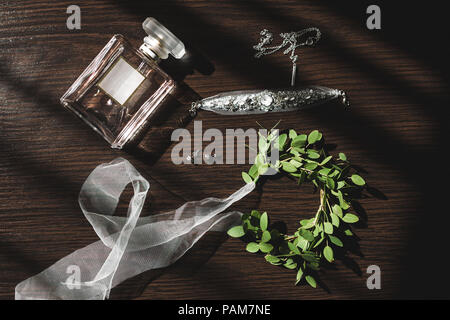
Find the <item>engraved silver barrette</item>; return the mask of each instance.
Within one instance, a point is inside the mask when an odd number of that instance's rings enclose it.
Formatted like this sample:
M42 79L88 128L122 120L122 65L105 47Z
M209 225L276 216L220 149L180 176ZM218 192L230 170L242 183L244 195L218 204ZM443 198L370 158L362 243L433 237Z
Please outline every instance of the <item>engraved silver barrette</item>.
M198 110L205 110L224 115L245 115L266 113L273 112L285 112L301 110L321 105L332 100L338 99L345 107L349 107L349 101L344 91L337 89L319 86L311 86L307 87L294 89L255 90L235 91L221 93L192 103L190 113L193 118L196 115Z

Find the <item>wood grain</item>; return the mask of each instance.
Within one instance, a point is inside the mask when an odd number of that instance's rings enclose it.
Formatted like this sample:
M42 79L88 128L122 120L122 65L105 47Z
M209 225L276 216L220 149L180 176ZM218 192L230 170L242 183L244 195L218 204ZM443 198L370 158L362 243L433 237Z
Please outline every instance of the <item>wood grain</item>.
M370 31L365 26L367 2L351 1L344 5L329 1L95 1L77 0L82 12L82 29L71 31L66 28L66 9L74 1L2 1L0 8L0 299L13 299L15 284L42 270L69 253L97 239L78 208L77 195L83 181L97 165L119 156L128 158L152 184L151 198L144 213L149 214L175 208L186 201L210 196L225 197L242 185L240 173L247 165L176 166L170 161L171 145L154 149L122 151L111 150L97 135L58 105L59 98L114 33L122 33L138 46L144 34L140 25L146 16L154 16L186 42L190 55L186 62L165 61L162 65L191 93L185 100L230 90L287 86L290 78L288 57L278 54L258 60L253 58L252 45L256 43L260 29L267 28L275 34L312 26L320 27L324 36L317 48L301 50L297 85L308 84L322 85L346 90L351 100L351 109L346 111L334 103L307 113L227 117L201 112L196 120L203 120L203 129L256 128L255 119L267 128L282 120L280 127L308 131L319 127L329 143L337 145L336 152L343 152L366 171L366 180L375 192L360 201L365 221L357 229L361 255L350 253L348 258L321 272L322 288L293 287L294 274L267 264L263 259L244 252L244 243L211 233L173 267L141 275L122 284L113 291L112 299L339 299L448 298L449 275L445 257L449 218L444 191L437 183L445 180L448 171L439 148L446 147L448 94L448 50L441 46L441 39L448 39L448 28L440 28L444 17L437 6L417 7L382 3L382 30ZM255 208L266 209L274 220L284 221L292 230L301 218L310 216L319 201L308 187L287 193L287 179L275 179L240 202L235 208L245 211ZM366 268L373 263L381 267L382 290L368 290ZM176 116L172 115L160 123L165 128L175 127ZM162 130L156 128L148 135L155 140L162 139ZM425 26L413 21L430 20ZM193 122L185 127L193 133Z

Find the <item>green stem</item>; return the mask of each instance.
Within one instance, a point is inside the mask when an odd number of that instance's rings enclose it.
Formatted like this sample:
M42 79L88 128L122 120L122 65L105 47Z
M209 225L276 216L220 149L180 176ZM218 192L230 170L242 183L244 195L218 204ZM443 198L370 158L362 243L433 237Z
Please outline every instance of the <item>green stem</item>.
M313 225L317 225L316 224L320 215L321 210L322 212L323 206L323 199L324 193L325 195L324 189L320 189L320 205L317 211Z

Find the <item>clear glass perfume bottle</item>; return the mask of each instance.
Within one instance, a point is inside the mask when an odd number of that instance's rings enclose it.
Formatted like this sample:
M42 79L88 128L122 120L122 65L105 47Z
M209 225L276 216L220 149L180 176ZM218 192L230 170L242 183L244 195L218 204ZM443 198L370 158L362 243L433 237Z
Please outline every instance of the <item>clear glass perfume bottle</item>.
M102 136L114 148L121 149L134 139L151 121L152 117L157 114L168 95L175 87L175 81L158 66L159 59L166 59L169 53L179 60L185 53L185 46L180 40L154 18L147 18L143 23L143 28L147 34L139 50L134 49L122 35L114 35L108 43L61 98L61 104L76 114Z

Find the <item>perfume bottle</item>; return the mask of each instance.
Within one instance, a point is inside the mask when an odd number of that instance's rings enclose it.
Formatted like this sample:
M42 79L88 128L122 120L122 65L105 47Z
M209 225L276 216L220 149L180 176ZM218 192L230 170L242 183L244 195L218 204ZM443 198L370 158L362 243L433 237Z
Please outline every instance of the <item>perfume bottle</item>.
M114 35L113 37L60 99L62 105L74 113L83 120L97 132L114 148L121 149L131 142L150 124L152 119L160 110L168 96L175 88L175 81L158 66L159 59L166 59L169 54L180 60L185 53L185 46L180 40L154 18L147 18L143 23L143 28L147 34L138 51L121 35Z

